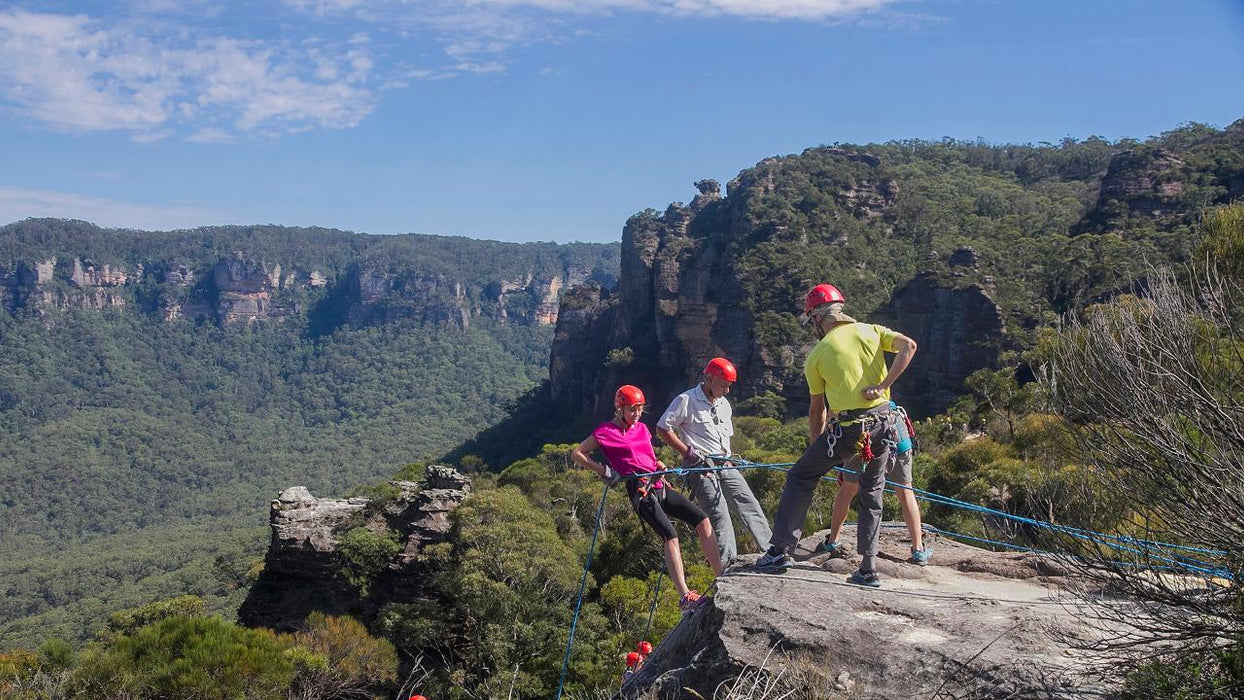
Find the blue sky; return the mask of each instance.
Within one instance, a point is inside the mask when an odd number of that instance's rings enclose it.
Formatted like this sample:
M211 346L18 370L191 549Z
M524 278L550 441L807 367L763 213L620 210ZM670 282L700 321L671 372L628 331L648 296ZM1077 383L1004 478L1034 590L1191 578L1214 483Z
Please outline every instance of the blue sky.
M723 183L763 158L826 143L950 137L1005 142L1057 141L1065 136L1146 137L1192 120L1222 127L1244 116L1244 8L1242 0L920 0L273 0L266 2L127 0L17 2L0 2L0 224L32 216L74 217L109 226L159 230L217 224L317 225L371 233L430 233L510 240L618 240L624 219L636 211L692 198L694 180L713 177Z

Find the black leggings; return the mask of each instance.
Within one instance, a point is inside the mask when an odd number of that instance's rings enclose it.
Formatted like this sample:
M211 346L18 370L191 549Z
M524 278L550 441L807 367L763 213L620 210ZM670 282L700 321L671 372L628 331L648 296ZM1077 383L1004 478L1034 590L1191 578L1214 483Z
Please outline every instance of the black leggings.
M670 519L671 517L684 522L693 528L706 519L707 515L687 498L672 489L667 482L662 489L654 489L640 483L642 479L627 480L627 490L634 510L641 520L649 525L666 542L677 539L677 533ZM641 495L640 491L641 485L646 491L646 495Z

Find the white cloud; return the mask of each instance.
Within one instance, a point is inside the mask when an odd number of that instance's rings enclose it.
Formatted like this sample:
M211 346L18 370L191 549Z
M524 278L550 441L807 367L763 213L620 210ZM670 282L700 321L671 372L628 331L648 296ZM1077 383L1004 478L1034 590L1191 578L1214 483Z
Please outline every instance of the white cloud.
M685 14L725 15L761 19L800 20L820 20L844 18L874 12L894 3L894 0L660 0L653 3L659 10Z
M892 22L897 13L889 7L913 0L284 0L289 7L318 16L348 17L410 34L430 35L452 62L471 64L490 62L503 63L501 57L516 46L562 41L578 33L573 23L587 16L606 17L625 12L671 17L731 17L747 20L821 22L872 21L881 16ZM438 79L463 73L452 65L440 67L419 67Z
M92 222L105 227L130 228L146 230L172 230L207 225L226 220L225 216L207 209L191 205L157 206L143 205L72 193L0 187L0 224L32 217L48 217L78 219Z
M785 19L810 21L844 18L873 12L897 3L901 0L464 0L460 2L447 2L443 0L285 0L289 6L319 13L367 12L375 16L391 13L397 7L410 6L425 14L469 14L467 7L477 12L525 8L555 13L576 14L608 13L618 11L692 15L725 15L749 18Z
M87 17L12 11L0 13L0 99L18 112L56 128L72 131L127 130L139 140L156 140L180 133L202 133L207 129L271 134L317 128L348 128L357 125L374 107L371 82L374 63L364 36L356 35L343 45L309 39L299 43L244 40L218 36L197 36L185 29L100 22Z

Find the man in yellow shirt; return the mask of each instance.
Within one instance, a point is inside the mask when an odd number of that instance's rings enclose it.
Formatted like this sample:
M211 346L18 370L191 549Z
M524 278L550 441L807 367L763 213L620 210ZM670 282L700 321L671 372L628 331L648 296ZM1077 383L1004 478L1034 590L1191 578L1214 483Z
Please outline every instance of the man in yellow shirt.
M817 482L833 467L842 464L859 470L857 550L863 559L859 568L847 580L852 583L879 588L876 561L882 514L882 503L887 465L896 456L897 433L890 404L890 387L908 366L918 347L913 339L882 326L857 322L843 312L845 298L836 287L821 283L807 294L801 323L812 323L820 338L805 362L805 376L810 390L808 449L788 473L776 516L768 551L755 563L758 569L781 571L794 566L789 551L798 541ZM892 366L887 368L886 353L897 353Z

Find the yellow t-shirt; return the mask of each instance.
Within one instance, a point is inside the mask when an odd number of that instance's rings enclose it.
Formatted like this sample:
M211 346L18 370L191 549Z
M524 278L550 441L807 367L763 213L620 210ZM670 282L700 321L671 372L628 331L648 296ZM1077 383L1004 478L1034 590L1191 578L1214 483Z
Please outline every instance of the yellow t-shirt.
M863 397L862 389L881 383L887 375L885 352L897 352L894 342L899 333L879 325L856 322L836 326L814 347L806 360L804 370L811 395L825 394L827 407L834 412L871 408L890 401L888 389L881 397L871 401Z

